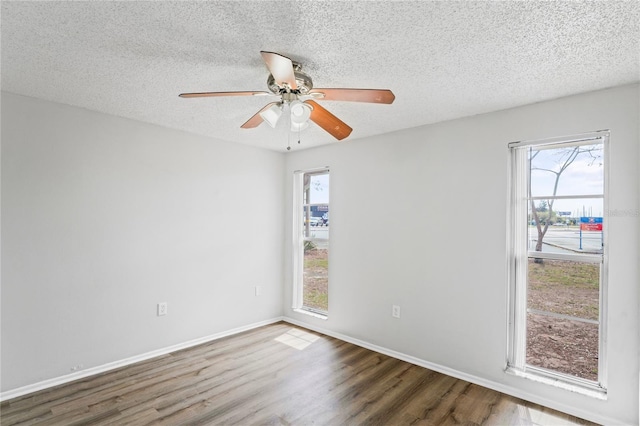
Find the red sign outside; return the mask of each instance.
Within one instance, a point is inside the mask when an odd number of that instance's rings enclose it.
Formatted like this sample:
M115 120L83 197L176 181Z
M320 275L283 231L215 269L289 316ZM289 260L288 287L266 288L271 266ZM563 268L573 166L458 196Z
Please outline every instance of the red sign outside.
M603 229L602 217L580 217L580 231L602 231Z
M583 231L602 231L603 227L602 223L581 223L580 228Z

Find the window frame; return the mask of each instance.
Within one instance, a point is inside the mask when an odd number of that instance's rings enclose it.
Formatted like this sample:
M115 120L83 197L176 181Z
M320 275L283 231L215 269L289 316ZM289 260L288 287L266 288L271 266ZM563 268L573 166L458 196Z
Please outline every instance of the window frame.
M507 251L508 299L507 359L505 371L512 374L601 399L607 399L607 369L608 267L608 226L606 214L608 210L609 154L610 131L604 130L576 135L538 140L513 142L508 144L509 164ZM527 156L520 153L530 147L543 145L563 147L589 144L601 143L603 148L603 188L601 197L597 194L569 196L555 196L554 199L569 198L603 198L603 254L575 254L535 252L535 257L553 260L569 260L600 265L598 337L598 380L594 381L539 367L526 364L526 334L528 263L530 252L527 245L528 235L528 205L532 199L551 199L546 196L537 197L529 194L530 164Z
M324 167L294 171L293 176L293 238L292 245L293 277L292 300L292 309L297 312L307 314L322 319L328 319L329 310L324 311L310 307L304 306L304 243L307 241L326 241L328 246L330 239L330 234L325 238L320 238L305 236L304 228L305 222L304 209L311 206L320 205L330 207L331 179L329 176L329 202L325 203L304 203L304 177L307 175L320 175L325 174L330 175L329 166Z

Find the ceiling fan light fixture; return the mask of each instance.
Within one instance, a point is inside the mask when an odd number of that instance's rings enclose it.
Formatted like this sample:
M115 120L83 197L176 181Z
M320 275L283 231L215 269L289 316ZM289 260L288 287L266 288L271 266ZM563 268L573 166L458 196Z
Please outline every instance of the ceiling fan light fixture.
M291 123L293 128L293 124L300 125L307 123L307 125L311 114L311 107L308 105L298 100L290 102Z
M281 105L273 105L264 111L260 112L260 115L265 122L274 129L279 119L282 114L282 109Z
M270 107L260 113L260 117L265 121L266 121L269 126L275 128L282 113L282 105L271 105Z

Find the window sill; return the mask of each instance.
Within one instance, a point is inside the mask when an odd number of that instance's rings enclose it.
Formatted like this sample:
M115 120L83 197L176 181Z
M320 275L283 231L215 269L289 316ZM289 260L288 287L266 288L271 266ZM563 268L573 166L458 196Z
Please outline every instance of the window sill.
M510 374L537 382L542 383L590 397L601 400L607 400L607 390L595 384L593 385L579 383L552 377L535 371L524 371L511 367L507 367L505 371L506 373Z
M323 320L327 320L329 316L314 312L304 309L298 308L294 308L293 310L294 312L303 314L307 315Z

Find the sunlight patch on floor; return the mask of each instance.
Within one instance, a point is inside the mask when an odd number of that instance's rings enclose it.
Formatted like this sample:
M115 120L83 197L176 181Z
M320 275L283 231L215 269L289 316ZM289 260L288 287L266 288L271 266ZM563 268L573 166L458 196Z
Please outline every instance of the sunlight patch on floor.
M518 408L520 419L522 425L540 426L547 425L555 425L559 426L570 425L575 425L575 423L567 419L564 419L556 415L544 411L536 408L521 406L521 404Z
M285 344L299 350L303 350L304 349L320 338L321 337L298 329L290 329L290 330L278 337L273 339L277 341Z

